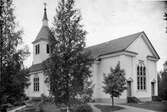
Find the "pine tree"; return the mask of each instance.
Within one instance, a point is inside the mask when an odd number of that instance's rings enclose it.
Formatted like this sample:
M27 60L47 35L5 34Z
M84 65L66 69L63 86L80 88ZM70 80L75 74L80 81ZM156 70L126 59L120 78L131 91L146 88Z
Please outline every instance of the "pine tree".
M82 29L84 28L83 27L80 23L81 17L79 10L75 9L74 4L74 0L61 0L58 5L57 11L56 9L57 14L54 18L53 26L54 24L54 26L51 31L53 36L51 36L50 41L51 51L50 58L46 61L44 62L45 72L49 79L50 87L50 91L53 96L54 94L55 102L56 103L63 103L69 107L72 102L71 101L75 99L78 94L84 89L84 81L91 77L90 72L91 74L90 68L92 61L92 60L87 52L84 52L85 42L86 31Z
M15 21L15 17L16 18L13 13L14 9L14 7L12 3L14 1L10 0L1 0L1 4L0 8L1 13L0 20L0 32L1 30L0 39L1 37L0 44L0 57L1 61L0 68L0 104L3 103L8 103L6 102L14 103L14 102L19 100L23 95L24 97L24 87L27 86L27 82L28 80L27 76L28 70L24 69L23 62L23 61L25 58L29 53L28 49L27 48L23 49L18 49L18 44L19 46L22 42L22 38L21 33L22 35L22 30L17 30L17 25Z
M111 66L110 71L111 72L107 74L109 75L104 74L104 83L103 81L104 85L103 88L105 93L109 94L111 96L112 100L112 107L114 104L114 97L116 97L120 96L122 92L127 88L125 86L126 82L124 69L123 71L120 67L120 63L119 62L115 68L114 70Z

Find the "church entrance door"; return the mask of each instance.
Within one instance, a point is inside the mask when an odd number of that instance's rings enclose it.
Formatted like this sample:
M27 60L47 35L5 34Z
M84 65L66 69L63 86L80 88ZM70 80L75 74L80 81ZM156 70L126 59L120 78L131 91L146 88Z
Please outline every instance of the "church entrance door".
M153 82L151 82L151 95L154 96L155 96L155 83Z
M127 96L130 97L131 97L132 93L131 92L131 81L127 81Z

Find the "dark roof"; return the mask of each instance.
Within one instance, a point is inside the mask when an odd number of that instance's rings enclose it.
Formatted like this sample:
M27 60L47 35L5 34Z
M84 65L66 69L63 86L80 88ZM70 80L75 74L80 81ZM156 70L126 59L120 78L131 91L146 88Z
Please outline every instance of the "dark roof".
M44 40L49 40L50 30L48 26L42 26L36 38L32 43L39 42L37 41Z
M32 65L29 69L31 73L32 72L39 71L43 69L43 67L42 63L38 63L40 64L36 64Z
M87 51L91 52L91 56L94 58L98 57L99 56L108 54L117 52L122 51L123 51L134 41L138 38L141 33L142 33L144 32L141 32L137 33L130 35L120 38L116 39L106 42L104 42L104 43L92 46L86 48L86 52Z

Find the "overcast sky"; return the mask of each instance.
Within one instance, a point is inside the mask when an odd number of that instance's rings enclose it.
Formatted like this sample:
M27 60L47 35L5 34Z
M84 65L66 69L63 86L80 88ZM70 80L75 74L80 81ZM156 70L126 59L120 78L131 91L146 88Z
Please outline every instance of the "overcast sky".
M166 23L163 19L163 13L167 4L165 6L165 2L160 2L154 1L151 2L147 0L76 0L76 7L80 9L82 17L82 23L84 26L84 28L88 33L86 37L86 42L87 46L89 46L97 44L124 36L138 32L144 31L148 37L161 58L158 64L158 70L162 70L162 65L167 58L167 35L165 32ZM56 13L55 9L59 0L14 0L15 10L15 14L18 22L20 26L24 31L23 38L24 44L28 44L31 54L25 62L25 64L28 68L32 63L32 42L36 37L40 29L42 24L43 10L43 3L46 2L47 4L47 11L50 27L52 24L53 17Z

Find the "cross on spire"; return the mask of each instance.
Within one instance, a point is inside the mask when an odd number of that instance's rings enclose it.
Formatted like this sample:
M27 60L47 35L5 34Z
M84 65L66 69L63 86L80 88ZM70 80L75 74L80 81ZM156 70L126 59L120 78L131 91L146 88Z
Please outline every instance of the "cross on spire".
M47 5L45 1L44 3L44 10L43 21L46 20L48 20L47 15L46 9L46 5Z

